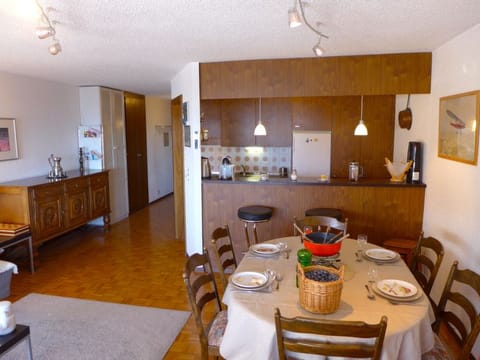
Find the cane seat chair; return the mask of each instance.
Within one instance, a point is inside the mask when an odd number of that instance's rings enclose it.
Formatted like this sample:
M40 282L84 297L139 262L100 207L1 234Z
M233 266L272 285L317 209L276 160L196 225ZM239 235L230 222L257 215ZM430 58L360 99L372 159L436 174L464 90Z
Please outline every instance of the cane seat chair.
M434 331L438 334L441 327L444 327L448 333L448 337L454 340L456 348L458 354L451 358L461 360L476 360L471 352L480 332L480 311L474 306L480 302L480 275L468 269L458 269L458 261L454 261L452 266L439 302L436 314L437 319L433 326ZM422 360L438 359L439 349L444 349L446 348L437 334L435 348L422 356Z
M383 315L379 323L375 324L369 324L359 321L348 321L324 319L315 319L302 317L288 318L282 316L279 309L275 308L275 320L277 344L279 355L279 359L283 360L292 358L296 355L303 354L312 354L328 356L335 356L355 358L365 358L380 359L387 325L387 317ZM335 337L339 337L338 342L335 342ZM329 336L328 340L325 340L324 336Z
M212 233L211 237L211 241L212 247L215 253L217 261L217 265L219 270L224 291L228 284L227 273L232 273L237 267L237 262L231 238L230 230L227 224L222 227L217 227Z
M442 243L434 237L424 237L422 232L416 246L410 267L411 271L429 298L433 306L435 306L430 296L431 290L437 275L444 256L444 249Z
M347 218L342 222L333 217L323 216L307 216L301 219L294 218L294 222L298 228L303 230L305 226L311 226L313 231L326 231L327 228L334 233L342 232L342 236L347 234L348 219ZM294 225L294 235L297 235L297 230Z
M188 257L184 269L183 277L199 336L201 345L201 359L206 360L210 356L221 357L219 350L220 346L227 323L227 311L222 309L221 303L208 253L205 250L203 254L196 253Z

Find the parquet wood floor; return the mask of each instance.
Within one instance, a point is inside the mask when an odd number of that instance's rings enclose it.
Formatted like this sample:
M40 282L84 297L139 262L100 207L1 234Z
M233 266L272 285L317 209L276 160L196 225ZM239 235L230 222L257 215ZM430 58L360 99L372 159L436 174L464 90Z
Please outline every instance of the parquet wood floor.
M131 215L128 219L112 225L110 232L104 233L102 227L94 226L86 226L48 242L40 247L37 270L33 275L28 270L27 265L14 260L20 267L20 273L12 277L11 296L7 299L13 302L32 292L85 299L179 310L191 311L182 278L182 273L185 260L185 248L184 241L174 239L174 229L173 196L171 195ZM200 347L194 321L191 317L164 359L198 359L200 355ZM161 333L145 335L162 337ZM21 254L10 253L9 257Z

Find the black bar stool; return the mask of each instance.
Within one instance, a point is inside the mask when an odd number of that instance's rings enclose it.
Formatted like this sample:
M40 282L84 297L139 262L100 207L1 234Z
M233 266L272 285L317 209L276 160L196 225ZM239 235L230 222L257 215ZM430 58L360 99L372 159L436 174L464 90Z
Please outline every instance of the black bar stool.
M258 241L256 229L256 224L263 222L268 222L272 216L273 210L271 207L256 205L252 206L248 206L242 207L238 209L238 216L244 223L244 230L248 248L251 246L248 230L248 224L251 223L253 224L253 229L254 239L255 245Z

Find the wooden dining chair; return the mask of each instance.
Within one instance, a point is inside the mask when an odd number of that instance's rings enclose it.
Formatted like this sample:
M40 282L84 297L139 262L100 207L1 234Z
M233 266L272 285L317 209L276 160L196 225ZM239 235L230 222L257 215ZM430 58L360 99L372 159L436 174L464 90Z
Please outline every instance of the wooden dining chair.
M336 356L356 358L365 358L380 359L387 325L387 317L383 315L379 323L375 324L369 324L359 321L346 321L323 319L315 319L302 317L288 318L282 316L279 309L275 308L275 320L277 344L279 355L279 359L289 359L294 353L301 354L312 354L328 356ZM339 341L335 342L331 337L339 337ZM323 340L323 336L329 336L328 341ZM367 340L374 339L374 342ZM345 340L346 337L350 339Z
M455 359L464 360L475 360L475 358L471 353L473 347L480 332L480 312L474 305L480 303L480 275L468 269L458 269L458 261L454 261L452 266L439 302L436 314L437 321L433 324L433 330L437 333L436 340L436 344L434 350L422 356L422 359L438 359L438 356L434 357L437 353L438 349L444 348L438 335L441 327L445 327L450 336L454 341L460 352Z
M294 216L294 222L302 231L304 226L311 226L314 231L324 231L328 228L337 233L342 232L344 236L347 232L348 218L345 218L344 222L342 222L333 217L323 216L307 216L302 219L298 219ZM294 235L297 235L297 231L294 226Z
M219 350L220 346L227 323L227 311L222 309L221 303L214 277L210 260L205 248L204 253L200 254L196 253L188 257L184 269L183 277L199 336L201 345L201 358L205 360L210 356L221 357Z
M433 306L435 309L436 305L430 297L430 293L438 272L444 256L444 249L442 243L434 237L424 237L422 232L416 246L410 266L410 269L414 276L425 292Z
M232 273L237 267L237 262L234 250L228 225L224 225L223 227L218 227L212 232L211 239L212 248L214 249L216 257L222 283L223 287L223 290L225 290L228 284L227 273Z

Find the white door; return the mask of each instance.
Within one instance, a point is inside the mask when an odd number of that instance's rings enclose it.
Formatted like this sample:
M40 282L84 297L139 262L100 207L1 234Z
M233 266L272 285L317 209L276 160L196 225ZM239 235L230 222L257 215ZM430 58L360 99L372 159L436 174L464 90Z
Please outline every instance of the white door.
M153 148L154 155L154 170L157 174L158 183L157 184L157 199L173 192L173 170L172 147L172 130L171 126L155 126L154 149Z

